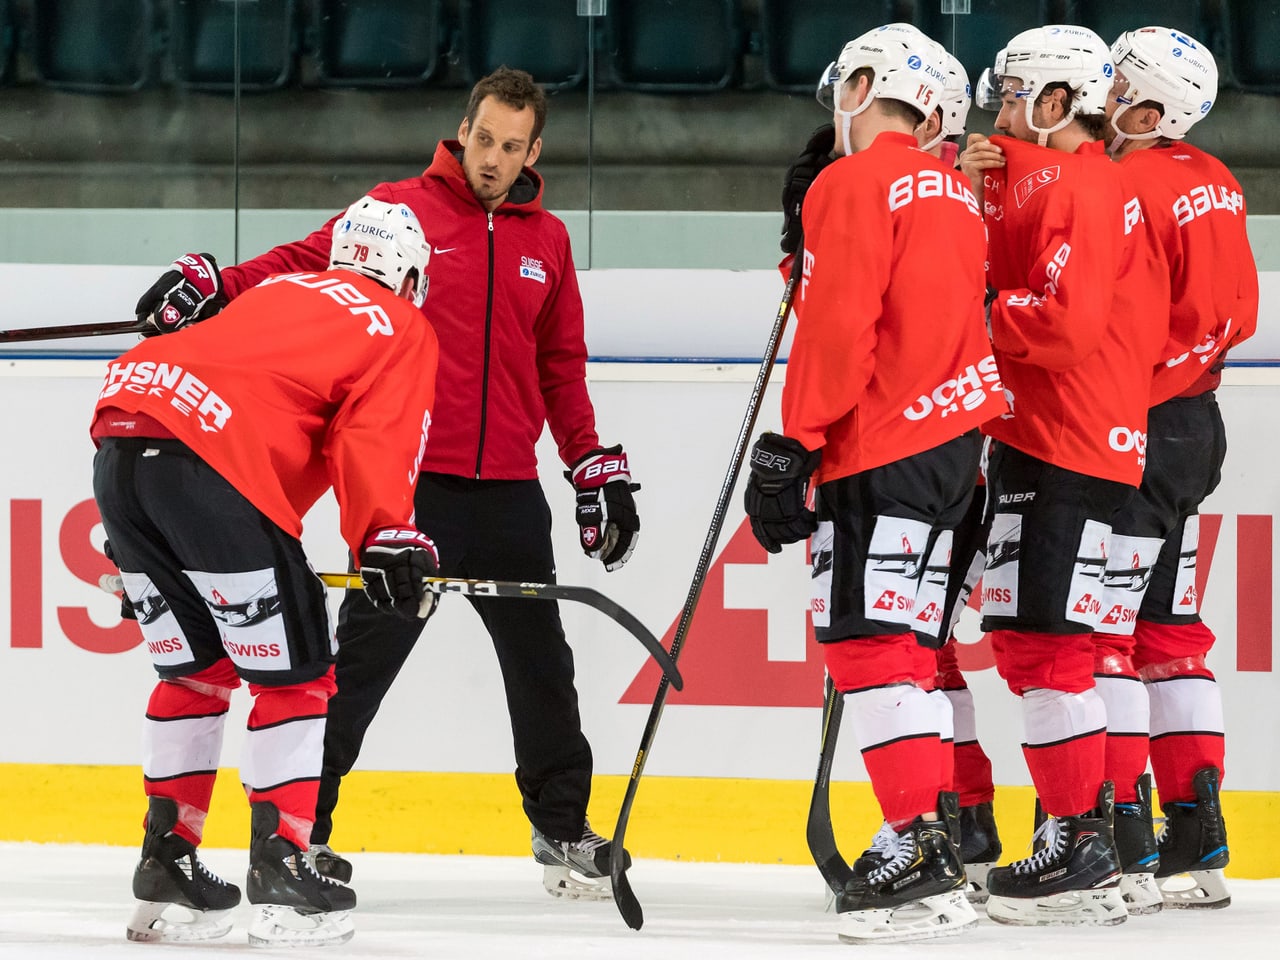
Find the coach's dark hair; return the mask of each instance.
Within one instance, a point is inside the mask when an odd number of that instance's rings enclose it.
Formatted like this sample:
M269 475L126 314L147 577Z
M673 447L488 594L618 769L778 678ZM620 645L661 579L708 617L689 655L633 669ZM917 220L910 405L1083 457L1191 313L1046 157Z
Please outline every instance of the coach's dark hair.
M465 118L469 126L473 124L482 101L491 96L504 104L517 110L531 107L534 112L534 123L531 134L530 148L539 137L545 124L547 109L547 99L544 90L534 82L533 77L525 71L511 68L504 65L478 81L472 89L466 111Z

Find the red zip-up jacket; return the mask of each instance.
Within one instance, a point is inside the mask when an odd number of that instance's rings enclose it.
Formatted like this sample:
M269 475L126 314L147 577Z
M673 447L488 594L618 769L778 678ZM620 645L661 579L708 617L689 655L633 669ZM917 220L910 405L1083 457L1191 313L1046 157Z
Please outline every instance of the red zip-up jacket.
M169 335L147 339L110 363L90 431L96 436L130 436L131 415L145 415L188 446L279 527L296 538L302 534L302 517L331 486L335 490L343 539L357 558L367 534L383 527L412 525L418 464L430 425L437 350L436 336L415 307L371 279L347 270L278 276L238 297L213 323L195 324ZM141 436L160 436L135 426Z
M406 204L416 215L433 250L428 270L429 288L423 310L438 334L440 352L432 435L422 463L423 470L482 479L536 479L535 445L546 422L567 466L599 446L593 408L586 388L583 309L565 224L541 207L542 180L526 167L505 201L490 215L466 183L458 141L440 141L430 167L419 177L375 186L368 195L385 202ZM272 273L326 269L335 218L302 240L280 246L221 273L229 296L234 297Z
M1043 461L1082 474L1139 486L1145 462L1147 412L1152 370L1168 337L1168 270L1125 172L1106 157L1102 142L1086 143L1071 154L1004 136L991 138L1004 152L1006 166L987 171L984 190L989 239L989 283L1000 293L991 304L990 321L996 359L1013 411L983 426L989 435Z
M1246 204L1239 183L1219 160L1189 144L1179 143L1136 150L1120 160L1123 169L1131 174L1146 214L1165 253L1171 272L1170 337L1154 374L1150 402L1154 406L1178 395L1196 395L1216 388L1221 378L1221 359L1228 346L1242 342L1255 333L1259 303L1258 272L1246 231Z
M804 203L804 270L782 401L783 432L810 449L824 449L815 484L835 480L932 449L1008 411L983 322L985 232L977 200L965 179L921 149L910 134L884 131L866 149L833 162L815 180Z

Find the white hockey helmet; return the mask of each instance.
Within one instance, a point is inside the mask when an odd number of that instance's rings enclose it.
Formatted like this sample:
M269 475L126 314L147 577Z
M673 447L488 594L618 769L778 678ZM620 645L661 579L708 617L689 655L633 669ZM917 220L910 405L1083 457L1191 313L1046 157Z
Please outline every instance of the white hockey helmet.
M351 205L334 225L329 267L333 269L347 269L375 279L394 291L399 291L404 278L412 272L416 278L413 299L415 306L421 307L426 297L428 281L425 271L430 259L430 248L416 215L404 204L391 204L366 196Z
M1208 114L1218 94L1218 70L1212 53L1193 38L1176 30L1162 27L1144 27L1121 35L1111 47L1112 61L1128 85L1115 97L1120 106L1112 117L1113 127L1120 115L1132 106L1145 101L1154 101L1163 107L1163 116L1156 129L1147 134L1127 135L1129 139L1182 138L1194 124Z
M1074 25L1048 25L1021 32L997 53L994 66L984 71L979 81L975 102L982 109L1000 109L1003 82L1013 78L1021 82L1017 97L1026 101L1026 117L1029 127L1038 134L1042 146L1049 134L1065 127L1076 115L1103 115L1114 75L1114 68L1107 45L1097 33L1085 27ZM1072 92L1070 108L1061 122L1048 130L1036 127L1032 119L1036 100L1046 87L1057 83L1065 84Z
M944 139L962 136L965 131L968 113L972 99L972 92L967 73L960 61L939 44L935 44L946 75L941 103L938 108L941 112L941 129L939 135L932 141L921 148L929 151Z
M942 99L947 74L937 52L942 48L911 24L893 23L876 28L846 43L838 59L830 64L820 79L816 95L820 104L838 114L842 119L845 153L852 152L847 138L850 119L863 112L875 98L894 99L905 103L927 116L937 107ZM865 67L874 70L870 93L861 105L851 112L841 109L844 87L857 70Z

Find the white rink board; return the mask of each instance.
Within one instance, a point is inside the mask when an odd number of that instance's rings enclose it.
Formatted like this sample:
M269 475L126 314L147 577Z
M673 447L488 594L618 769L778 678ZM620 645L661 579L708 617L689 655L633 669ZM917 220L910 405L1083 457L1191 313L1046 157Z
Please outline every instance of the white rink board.
M0 699L1 763L138 764L141 719L154 674L141 647L106 654L83 649L92 630L118 625L118 602L70 572L104 536L81 520L90 500L92 452L86 429L104 365L103 361L0 361L0 403L6 411L6 456L0 468L0 543L11 559L0 579L0 671L8 692ZM752 387L754 367L592 365L592 389L603 443L623 442L631 456L643 526L637 553L623 570L609 575L577 551L572 496L548 436L540 445L544 483L553 508L560 582L595 587L622 603L662 637L679 615ZM808 706L758 706L795 681L775 679L806 656L804 633L808 575L803 548L795 545L767 562L763 551L726 569L721 592L706 591L681 661L689 682L734 690L731 706L669 703L646 772L656 775L810 779L813 773L819 722L820 672L814 672ZM1274 641L1255 639L1274 607L1274 581L1237 603L1237 548L1244 530L1248 569L1274 562L1274 518L1280 508L1280 452L1272 440L1280 389L1273 371L1234 370L1220 394L1232 446L1221 487L1204 509L1223 516L1203 605L1206 619L1220 637L1209 662L1222 683L1227 716L1229 786L1237 790L1280 790L1280 758L1272 741L1280 722ZM364 769L506 773L514 766L497 664L477 618L463 599L450 596L430 624L371 730L360 762ZM646 703L618 703L646 659L638 644L602 615L578 604L560 605L576 655L583 716L601 774L628 774L648 711ZM1021 723L1016 703L991 668L971 673L983 743L992 757L998 784L1028 783L1018 744ZM332 500L324 500L309 517L304 542L317 569L342 569L345 563ZM725 607L763 610L743 629L697 631ZM40 636L10 629L15 590L19 604L37 604L44 622ZM1238 672L1237 617L1253 617L1254 635L1246 655L1270 668ZM223 764L235 766L248 695L237 694ZM778 382L769 389L757 429L778 429ZM721 550L743 520L739 490L733 496ZM851 749L841 753L838 778L864 779ZM963 640L976 641L976 615L968 613ZM749 664L752 649L767 651L774 662Z

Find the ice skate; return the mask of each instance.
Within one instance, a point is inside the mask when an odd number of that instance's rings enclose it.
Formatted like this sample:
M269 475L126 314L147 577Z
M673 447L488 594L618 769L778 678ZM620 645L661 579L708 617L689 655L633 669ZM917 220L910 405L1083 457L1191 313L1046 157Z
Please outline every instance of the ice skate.
M1116 803L1114 829L1116 850L1123 873L1120 882L1120 889L1130 916L1158 913L1164 905L1155 876L1160 860L1153 826L1151 800L1151 775L1143 773L1136 783L1137 801L1130 803Z
M253 803L252 808L252 834L246 892L249 902L258 906L249 930L249 943L253 946L309 946L342 943L353 937L354 927L349 913L356 905L356 894L351 888L318 875L303 850L276 833L279 823L279 811L272 803Z
M142 942L207 940L225 936L232 927L231 910L240 903L241 890L211 872L199 859L194 845L172 832L178 821L176 801L168 798L150 797L146 833L132 883L133 894L139 902L125 932L129 940Z
M976 924L978 917L964 895L965 873L946 821L927 822L919 819L903 832L876 836L885 842L879 861L865 876L854 876L835 900L839 921L838 936L842 942L859 944L913 941L955 935Z
M971 904L985 904L988 898L987 875L999 860L1002 853L1002 846L994 818L992 802L987 802L959 808L959 819L961 836L960 851L967 879L966 896Z
M1106 781L1099 793L1099 806L1094 810L1075 817L1048 818L1037 831L1032 844L1037 851L1030 857L1003 867L994 867L988 874L987 915L997 922L1014 925L1113 925L1127 920L1128 912L1119 888L1121 870L1113 839L1113 787Z
M534 827L532 831L532 849L535 860L544 866L544 886L552 896L576 899L612 901L610 860L612 849L611 841L596 834L585 821L582 836L575 841L555 841ZM630 855L624 850L624 866L630 868Z
M349 884L353 873L353 866L351 861L334 852L328 844L310 844L307 853L307 858L320 876L345 884Z
M1192 780L1197 802L1173 802L1162 804L1164 823L1158 838L1159 866L1155 874L1164 905L1173 908L1220 909L1229 906L1231 897L1223 879L1222 869L1230 862L1227 836L1219 798L1219 777L1216 768L1208 767L1197 772Z

